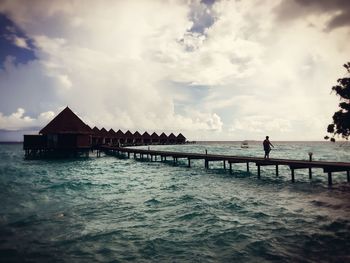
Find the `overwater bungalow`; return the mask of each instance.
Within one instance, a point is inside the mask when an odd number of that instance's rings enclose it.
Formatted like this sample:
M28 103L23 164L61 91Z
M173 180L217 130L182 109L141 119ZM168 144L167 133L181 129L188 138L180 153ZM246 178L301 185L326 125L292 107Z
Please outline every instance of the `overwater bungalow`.
M24 141L23 146L26 158L49 157L64 157L77 156L83 153L88 156L89 150L97 150L97 156L100 156L101 146L108 144L109 146L113 145L118 146L154 144L183 143L187 140L181 133L176 137L172 132L168 137L164 132L159 136L154 131L151 136L146 130L142 135L137 131L133 134L128 130L125 134L119 129L117 133L111 128L108 132L105 128L99 129L96 126L92 129L86 124L74 113L67 107L54 118L40 131L38 135L24 135Z
M151 144L151 136L146 130L142 135L142 143L145 144Z
M134 140L134 144L138 145L142 144L142 136L137 130L133 135Z
M24 140L23 147L26 152L26 157L37 157L37 155L49 155L56 156L77 155L80 153L88 153L91 147L93 130L87 125L75 114L67 107L61 112L42 129L39 133L39 135L24 135Z
M134 140L133 134L128 130L125 134L125 143L128 144L133 144Z
M115 145L117 145L118 141L117 143L116 132L111 128L108 132L108 133L110 140L110 144Z
M168 142L168 136L163 132L159 137L160 144L167 144Z
M186 138L180 133L176 138L176 143L179 144L184 144L186 142Z
M168 137L168 143L173 144L177 143L176 142L176 137L172 132Z
M119 129L116 133L116 137L118 145L119 144L124 144L125 142L125 136L123 132Z
M101 127L100 134L100 135L102 139L102 144L108 144L110 142L110 138L107 130L103 127L102 129Z
M100 135L100 130L95 126L92 130L93 134L92 135L92 146L97 146L102 145L102 137Z
M151 136L151 143L154 144L159 144L160 142L159 135L157 133L153 132Z

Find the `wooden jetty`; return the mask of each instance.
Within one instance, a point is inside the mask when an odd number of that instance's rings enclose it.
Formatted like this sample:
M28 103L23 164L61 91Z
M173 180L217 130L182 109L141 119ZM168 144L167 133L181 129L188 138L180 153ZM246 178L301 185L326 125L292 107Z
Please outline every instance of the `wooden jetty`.
M178 163L178 159L187 159L188 167L191 167L191 160L204 160L204 165L206 169L209 169L209 162L222 162L225 170L228 163L229 167L229 170L231 174L233 173L232 164L239 163L246 163L247 172L249 172L250 164L254 163L257 167L257 177L261 178L261 166L275 166L275 172L277 177L279 174L279 166L281 165L288 166L291 171L291 181L295 183L295 170L302 169L308 169L309 173L309 179L312 179L312 168L319 168L324 170L322 171L328 175L328 184L332 186L332 173L337 172L346 172L347 176L347 182L350 182L350 162L345 162L311 161L301 160L277 159L266 159L259 157L232 156L230 155L217 155L217 154L176 152L145 149L132 148L109 146L103 146L99 149L107 154L112 154L114 155L125 154L129 159L132 154L136 160L137 156L143 160L146 156L149 161L157 161L157 157L160 157L160 161L166 161L168 157L172 159L174 164Z

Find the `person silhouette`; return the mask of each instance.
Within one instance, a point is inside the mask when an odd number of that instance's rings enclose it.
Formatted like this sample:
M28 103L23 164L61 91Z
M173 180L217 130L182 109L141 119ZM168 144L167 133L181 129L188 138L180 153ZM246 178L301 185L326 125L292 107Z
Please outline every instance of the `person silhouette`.
M266 136L266 138L263 142L263 145L265 153L264 159L269 159L269 154L271 150L271 147L270 146L274 147L270 141L269 140L269 136Z

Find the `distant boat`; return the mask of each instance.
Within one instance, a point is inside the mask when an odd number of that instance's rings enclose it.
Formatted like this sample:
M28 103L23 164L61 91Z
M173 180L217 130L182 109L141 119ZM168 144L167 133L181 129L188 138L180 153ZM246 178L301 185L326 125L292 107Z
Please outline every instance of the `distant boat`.
M241 145L241 148L249 148L248 141L243 141Z

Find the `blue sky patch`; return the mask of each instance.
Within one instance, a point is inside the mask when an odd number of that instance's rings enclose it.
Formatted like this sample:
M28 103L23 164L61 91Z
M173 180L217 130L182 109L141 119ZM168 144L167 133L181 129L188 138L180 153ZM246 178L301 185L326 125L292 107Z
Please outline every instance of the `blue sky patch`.
M13 62L17 65L18 64L25 64L28 62L36 59L35 53L34 51L35 47L33 41L17 26L4 14L0 13L0 59L1 65L0 63L0 68L3 68L6 57L10 56L14 58ZM22 47L15 44L16 39L25 46Z

